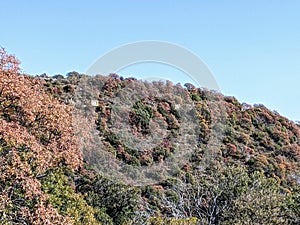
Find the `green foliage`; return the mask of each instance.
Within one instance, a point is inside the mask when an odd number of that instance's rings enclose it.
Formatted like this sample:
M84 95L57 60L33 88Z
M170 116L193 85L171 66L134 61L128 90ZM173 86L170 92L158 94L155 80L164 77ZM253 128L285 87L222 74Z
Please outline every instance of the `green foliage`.
M287 196L285 203L283 206L285 208L283 209L287 211L287 218L289 218L289 223L295 225L300 223L300 187L299 185L295 185L293 188L292 192Z
M153 116L153 110L152 108L141 101L139 101L135 103L133 107L133 110L135 114L135 125L137 126L141 126L143 135L144 134L148 134L150 132L149 130L149 126L150 120Z
M194 218L177 219L173 218L165 219L167 218L158 217L154 217L149 219L146 224L149 225L197 225L199 221L198 219L193 217Z
M75 190L70 187L70 182L64 172L63 168L57 168L46 175L41 181L42 185L42 189L44 193L48 194L49 198L47 201L49 205L50 204L56 209L57 209L60 214L71 217L75 221L75 225L84 225L88 224L92 225L101 224L95 219L94 214L97 212L92 207L88 205L83 196L79 193L75 193Z
M98 176L91 181L87 180L83 181L81 185L78 187L78 191L82 192L85 196L85 198L89 205L93 206L94 208L99 209L101 213L105 212L110 218L107 217L103 218L100 214L96 217L105 224L118 224L129 223L133 218L138 208L139 202L138 197L140 192L138 188L132 187L119 183L112 181L104 177Z
M280 187L276 179L270 178L266 178L263 174L259 173L255 173L250 176L250 182L243 189L239 194L238 198L233 198L231 201L230 207L227 208L222 215L222 224L289 224L290 222L287 218L288 212L285 208L286 195L282 193Z
M200 96L196 93L191 93L190 97L191 97L192 100L198 102L196 101L201 101L202 100L201 96Z
M178 218L198 218L198 224L297 224L299 221L299 189L295 189L295 193L290 193L282 188L277 179L265 177L264 173L256 172L249 174L245 167L235 166L230 166L221 171L211 171L195 178L194 183L189 183L184 180L170 180L162 183L165 191L158 195L151 195L155 197L156 201L149 201L150 204L157 205L169 219L173 217ZM158 224L170 224L168 219L158 217L152 220Z

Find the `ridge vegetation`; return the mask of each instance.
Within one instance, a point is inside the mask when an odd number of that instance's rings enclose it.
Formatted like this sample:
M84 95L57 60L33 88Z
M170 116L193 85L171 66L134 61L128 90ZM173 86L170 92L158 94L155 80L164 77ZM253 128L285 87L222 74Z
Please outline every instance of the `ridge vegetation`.
M123 78L116 75L91 77L72 71L65 76L57 75L52 77L45 75L33 77L21 73L18 60L0 48L0 224L6 225L13 224L82 224L86 225L107 224L143 224L156 225L171 224L300 224L300 126L275 112L270 111L262 105L253 105L241 104L233 97L226 97L219 93L195 87L191 84L181 85L174 85L170 82L144 82L131 78ZM111 158L138 171L156 165L166 163L171 159L177 157L180 152L189 151L189 158L181 164L175 164L169 176L155 170L154 175L159 178L157 182L144 185L137 185L103 173L105 168L114 161L104 162L98 159L105 153ZM119 135L125 129L134 139ZM162 137L156 143L146 141L151 137L155 138ZM193 110L185 110L186 105L193 105ZM95 103L93 107L85 108L91 101ZM80 116L75 113L82 109ZM128 95L136 92L140 95ZM125 119L125 125L119 122ZM142 140L135 143L131 140ZM194 118L193 122L186 118ZM129 180L134 178L124 177Z

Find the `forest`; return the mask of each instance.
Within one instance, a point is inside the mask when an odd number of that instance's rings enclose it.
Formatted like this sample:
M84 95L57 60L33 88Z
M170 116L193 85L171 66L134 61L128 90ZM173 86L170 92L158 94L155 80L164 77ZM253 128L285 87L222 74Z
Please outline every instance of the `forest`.
M73 225L123 225L146 224L150 225L243 224L300 224L300 125L261 105L251 105L239 102L235 97L225 96L218 92L196 87L189 83L184 85L158 81L151 82L141 81L134 78L124 78L116 74L91 76L74 72L63 75L49 75L31 76L21 72L20 63L15 56L8 54L3 47L0 51L0 225L16 224L45 225L56 224Z

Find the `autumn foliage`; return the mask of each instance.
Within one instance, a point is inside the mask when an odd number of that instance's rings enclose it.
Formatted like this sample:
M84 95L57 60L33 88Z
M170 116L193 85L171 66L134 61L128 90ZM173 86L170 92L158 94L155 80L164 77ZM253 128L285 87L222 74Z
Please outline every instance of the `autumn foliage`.
M71 109L46 93L42 89L43 82L41 80L20 74L19 61L13 56L6 53L4 49L0 49L0 200L0 214L1 220L8 224L13 223L48 224L71 224L73 219L61 216L51 205L47 203L48 196L44 194L41 188L41 178L45 176L54 168L60 166L65 166L74 171L79 169L82 164L82 157L77 147L72 130L70 113Z
M174 85L170 82L145 82L116 75L92 77L74 72L68 73L66 77L59 75L51 77L45 75L34 77L22 74L19 67L19 61L13 56L0 49L0 224L62 224L89 225L106 224L110 225L171 224L300 224L300 126L261 105L242 104L234 98L188 84L183 87L179 84ZM144 171L159 179L153 179L154 183L131 183L133 171ZM120 177L109 174L118 167L125 171ZM163 169L171 172L163 175Z

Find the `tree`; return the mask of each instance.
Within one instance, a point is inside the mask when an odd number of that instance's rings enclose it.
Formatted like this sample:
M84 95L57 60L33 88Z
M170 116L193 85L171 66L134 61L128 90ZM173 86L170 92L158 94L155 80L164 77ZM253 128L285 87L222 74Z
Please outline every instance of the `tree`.
M167 218L181 219L190 218L197 218L198 223L203 224L296 224L299 202L296 195L289 197L288 193L283 191L276 179L265 177L263 173L257 172L250 175L244 167L230 166L221 171L214 171L208 174L202 174L198 177L196 176L192 179L182 179L170 180L162 183L164 190L160 195L152 196L157 205ZM149 215L153 217L159 216L149 207L147 207ZM158 222L163 219L156 218L157 224L163 224Z
M63 165L74 171L80 168L82 164L82 156L77 146L71 125L71 108L63 104L43 91L43 81L35 78L20 74L19 62L14 56L10 55L9 56L3 48L0 51L0 175L0 219L6 223L57 224L72 224L74 221L68 216L61 216L54 207L47 202L48 196L44 194L41 188L41 184L40 179L48 174L52 169Z

